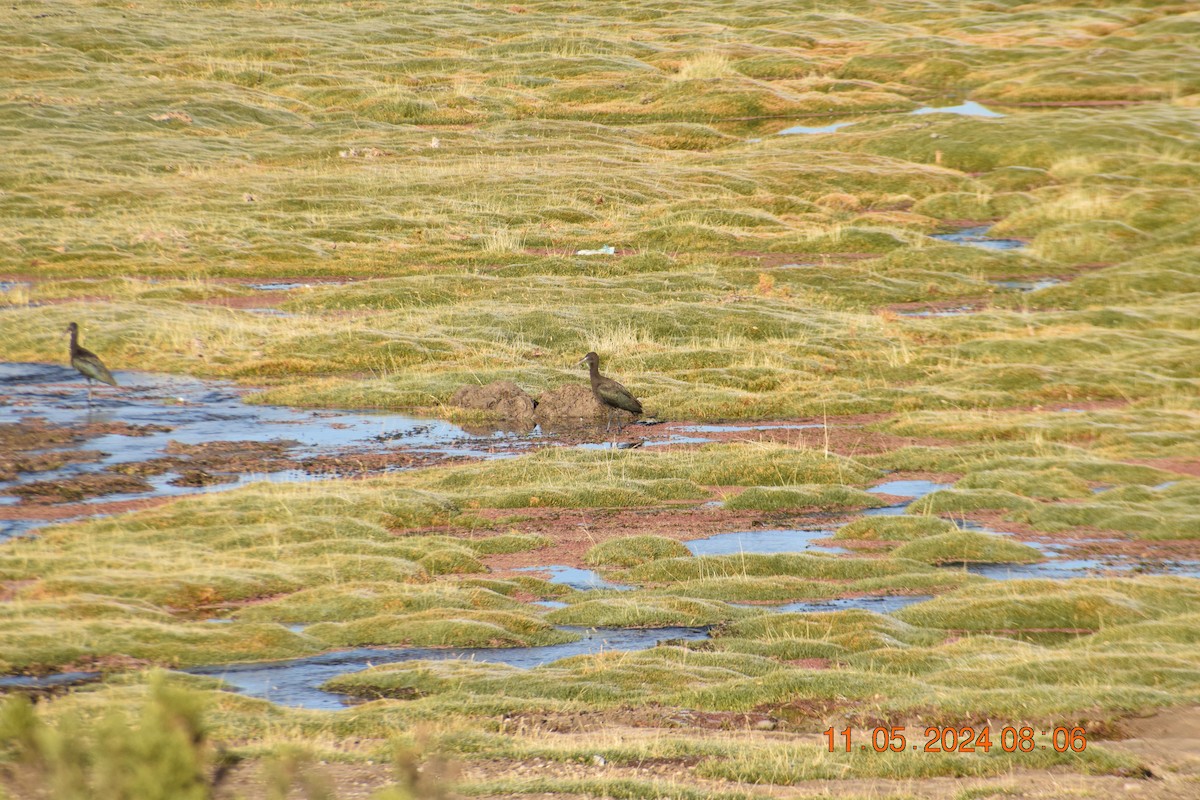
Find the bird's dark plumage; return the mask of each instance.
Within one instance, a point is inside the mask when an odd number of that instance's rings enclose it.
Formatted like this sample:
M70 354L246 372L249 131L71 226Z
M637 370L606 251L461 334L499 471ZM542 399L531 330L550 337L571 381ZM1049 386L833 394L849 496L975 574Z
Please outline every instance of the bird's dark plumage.
M589 364L590 382L593 393L597 401L607 409L611 416L611 410L623 410L639 416L643 413L643 408L640 402L631 392L618 382L599 373L599 356L594 352L589 352L579 363L585 363Z
M115 387L119 386L117 382L96 354L78 344L78 326L75 322L71 322L66 330L70 335L70 361L72 366L88 380L89 396L89 403L91 398L91 381L95 380Z

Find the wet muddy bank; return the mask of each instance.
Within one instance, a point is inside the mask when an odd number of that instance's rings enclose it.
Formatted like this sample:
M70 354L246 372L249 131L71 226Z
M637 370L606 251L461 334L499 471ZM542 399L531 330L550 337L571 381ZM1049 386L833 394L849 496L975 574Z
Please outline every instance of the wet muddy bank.
M223 382L132 372L117 372L122 388L97 390L90 405L82 378L72 369L54 364L0 364L0 437L11 452L0 487L0 536L22 532L60 514L26 513L29 505L73 505L69 518L110 513L114 504L219 490L262 480L291 481L377 473L463 459L484 459L516 453L529 447L528 437L506 431L470 432L447 421L379 413L304 410L247 404L242 400L245 390Z
M60 364L0 364L0 442L8 456L0 461L0 536L17 535L51 521L97 516L123 510L125 504L227 489L258 481L303 481L334 477L354 477L457 461L513 456L539 446L612 447L697 446L711 442L776 441L799 445L820 443L840 452L843 444L881 438L880 449L896 444L883 434L866 437L857 429L869 419L848 418L831 422L804 420L769 423L628 425L618 433L582 420L517 421L472 425L386 413L297 409L247 404L243 400L246 389L217 381L123 371L117 374L122 388L97 390L90 405L82 377Z

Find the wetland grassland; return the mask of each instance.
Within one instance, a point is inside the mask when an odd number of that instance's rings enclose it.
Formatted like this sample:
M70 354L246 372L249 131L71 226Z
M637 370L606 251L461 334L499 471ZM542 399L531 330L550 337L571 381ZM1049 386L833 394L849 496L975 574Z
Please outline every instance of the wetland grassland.
M532 396L587 380L575 363L592 349L661 424L626 427L614 448L591 422L517 434L496 450L435 459L398 437L330 479L263 482L185 498L137 498L166 464L132 460L58 489L37 475L101 460L87 439L138 433L105 425L105 404L149 402L104 386L94 418L75 384L42 387L67 412L36 420L1 373L0 520L63 520L0 544L0 792L17 799L566 797L629 800L751 798L1200 798L1200 3L945 1L550 3L17 2L0 31L0 362L65 364L68 321L123 382L218 381L255 405L380 411L485 426L507 424L450 404L456 388L509 380ZM244 442L170 443L194 489L223 482L222 460ZM923 750L927 727L992 731L990 748ZM284 472L302 461L278 441L244 455L243 473ZM73 504L89 486L136 509L107 515ZM908 746L878 752L874 732L899 726ZM1004 729L1029 729L1028 748L1002 746Z

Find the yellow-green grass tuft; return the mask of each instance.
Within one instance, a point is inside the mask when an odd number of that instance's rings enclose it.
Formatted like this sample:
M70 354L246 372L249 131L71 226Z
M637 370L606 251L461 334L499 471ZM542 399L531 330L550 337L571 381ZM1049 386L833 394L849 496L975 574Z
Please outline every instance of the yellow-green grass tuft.
M804 486L770 487L751 487L725 502L725 507L732 510L744 510L748 509L768 511L788 509L835 509L873 507L880 507L888 504L876 496L852 487L809 485Z
M998 536L971 531L957 531L918 538L893 551L893 556L931 564L958 563L1032 563L1043 559L1042 553L1035 548Z
M841 527L833 535L833 539L857 540L906 541L955 532L957 528L950 522L933 516L881 515L880 516L864 517Z
M305 633L329 647L345 647L382 645L424 647L526 647L565 643L578 639L577 635L557 630L544 621L519 612L461 608L435 608L398 614L384 614L347 622L322 622L306 628Z
M691 552L681 543L676 540L656 535L637 535L621 537L593 546L584 555L585 563L596 566L621 567L632 567L646 562L664 558L688 557Z
M723 602L682 596L649 597L641 594L633 595L624 594L620 596L575 602L564 608L554 610L545 616L548 621L564 625L596 627L638 628L705 626L738 618L755 612L733 607Z

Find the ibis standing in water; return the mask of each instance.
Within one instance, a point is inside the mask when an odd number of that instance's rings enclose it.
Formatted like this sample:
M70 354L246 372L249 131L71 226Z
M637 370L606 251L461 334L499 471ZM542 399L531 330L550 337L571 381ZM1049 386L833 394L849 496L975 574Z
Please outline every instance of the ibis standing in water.
M596 400L606 409L608 415L606 427L606 433L611 426L613 410L623 410L639 416L644 412L641 403L631 392L618 382L599 373L599 356L594 352L589 352L577 365L587 363L589 367L591 387ZM620 429L620 420L617 425Z
M117 382L96 354L79 345L78 340L79 327L75 322L71 322L65 331L70 334L70 364L88 380L88 403L91 404L92 396L92 384L93 380L117 387Z

